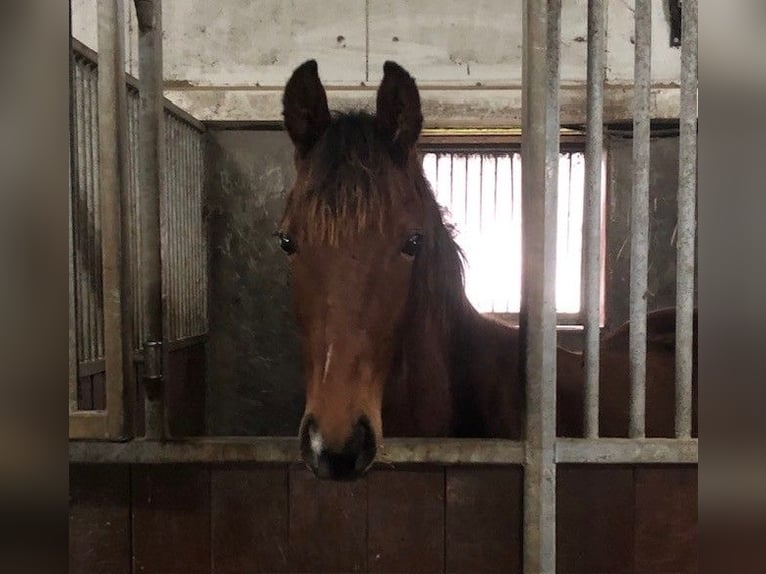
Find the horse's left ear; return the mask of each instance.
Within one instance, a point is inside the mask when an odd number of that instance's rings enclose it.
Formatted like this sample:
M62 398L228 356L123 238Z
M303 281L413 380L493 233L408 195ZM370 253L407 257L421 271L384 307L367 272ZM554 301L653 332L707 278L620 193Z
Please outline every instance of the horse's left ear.
M384 77L377 93L377 106L375 122L378 130L391 145L392 153L395 160L404 160L418 139L422 128L423 119L419 94L415 81L406 70L394 62L386 61L384 65Z

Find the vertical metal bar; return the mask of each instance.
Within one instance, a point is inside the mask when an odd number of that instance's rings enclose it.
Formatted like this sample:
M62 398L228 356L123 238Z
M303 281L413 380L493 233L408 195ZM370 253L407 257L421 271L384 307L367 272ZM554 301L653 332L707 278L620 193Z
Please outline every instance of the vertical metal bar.
M693 316L695 249L696 170L697 164L697 59L698 27L697 0L684 0L682 7L681 83L680 92L681 103L680 116L679 173L677 236L677 283L676 287L677 305L676 334L676 404L675 433L677 438L687 438L691 437L693 346Z
M207 333L209 328L208 315L208 295L209 291L208 280L208 230L205 206L206 198L206 173L204 159L204 151L205 141L202 135L198 135L197 158L199 174L198 178L199 194L200 201L198 209L198 215L201 227L200 262L199 270L201 278L201 297L200 301L201 309L201 333Z
M88 139L92 169L88 170L92 175L90 179L92 187L93 211L92 235L93 261L92 267L93 295L93 310L95 330L93 334L95 345L95 354L93 359L103 357L105 341L104 328L104 309L95 293L97 289L103 289L103 270L101 262L102 238L101 194L99 178L97 177L99 161L98 142L98 97L97 80L98 70L94 65L90 70L90 100L89 109L90 119L88 123L90 132Z
M630 308L629 359L631 385L629 434L632 439L645 437L646 334L648 252L649 234L648 208L649 204L650 135L651 45L651 0L635 0L635 58L633 140L633 179L631 213Z
M94 128L97 123L96 105L93 91L94 77L94 71L91 65L86 65L87 72L84 76L85 95L84 104L86 133L84 140L88 168L85 173L85 187L86 207L83 231L84 235L86 252L85 281L85 315L86 321L85 330L87 345L87 360L92 361L99 356L97 340L97 314L99 310L95 291L98 287L97 276L97 259L99 255L97 247L96 213L99 205L96 181L97 177L95 170L95 156L98 151L97 136L94 132Z
M163 368L162 278L160 232L160 197L162 186L161 170L163 149L162 140L164 113L162 94L162 25L160 0L135 0L136 11L139 28L139 67L141 112L139 126L140 152L140 201L143 314L143 324L146 331L146 340L144 344L144 369L146 438L157 440L166 437Z
M556 473L555 459L556 383L555 279L556 247L556 217L559 139L559 111L558 104L559 78L560 0L537 1L525 0L524 5L522 136L522 235L523 254L522 311L520 317L527 390L527 408L524 489L524 573L551 574L555 571L555 495Z
M601 281L601 208L603 141L603 89L605 78L605 5L603 0L588 0L587 102L587 121L586 134L584 228L583 244L584 274L583 289L585 313L584 327L585 389L585 437L596 438L599 433L599 357Z
M199 335L204 333L202 302L204 294L202 275L203 269L203 254L204 231L202 219L202 198L201 175L199 156L199 134L194 132L193 148L194 184L194 192L193 217L195 233L195 248L194 285L194 312L195 324L194 335Z
M87 198L85 186L85 172L87 168L85 160L85 143L83 86L84 86L82 66L78 60L75 70L76 87L74 96L76 140L77 176L73 216L74 220L76 292L77 307L76 311L77 331L77 351L78 362L84 361L86 356L87 337L86 333L85 310L86 305L85 296L87 286L86 255L85 242L83 234L87 228L85 224L86 220L83 216L83 212L87 209Z
M78 192L75 180L78 169L77 152L77 118L76 103L77 99L76 68L76 62L73 56L70 45L69 76L69 185L68 208L68 235L69 249L68 253L69 323L69 365L68 374L69 408L70 413L78 410L77 398L78 376L77 313L76 281L74 227L74 215L73 208L76 203L73 195Z
M178 313L179 301L178 291L179 287L179 279L178 270L180 262L179 252L178 227L177 167L178 160L177 147L177 139L175 135L175 125L169 120L168 125L168 142L170 163L167 175L167 196L169 215L169 243L171 254L171 261L169 269L170 297L168 303L168 308L171 327L168 340L176 340L179 332L179 317Z
M132 378L132 346L129 289L126 283L129 271L127 257L122 257L126 250L125 233L127 205L125 187L127 183L127 134L126 85L124 71L124 10L122 0L99 0L98 13L99 71L98 75L99 185L103 231L102 242L104 325L105 341L107 433L110 437L122 436L126 427L123 409L123 396Z
M193 242L194 238L192 226L191 213L192 194L191 193L191 171L192 167L191 154L190 127L182 125L184 146L184 175L183 179L184 185L183 191L184 199L185 249L187 265L184 266L184 315L186 328L183 336L187 337L191 336L193 328L192 305L192 282L191 280L193 268Z

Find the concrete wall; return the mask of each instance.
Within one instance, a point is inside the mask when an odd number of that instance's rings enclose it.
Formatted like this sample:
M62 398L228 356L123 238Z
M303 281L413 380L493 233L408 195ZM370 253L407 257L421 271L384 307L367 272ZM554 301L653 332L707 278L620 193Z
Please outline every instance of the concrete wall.
M231 0L216 2L205 0L164 2L164 64L167 96L200 120L281 120L281 90L293 69L305 59L317 58L324 83L331 88L330 103L339 109L372 105L385 59L396 60L410 70L422 87L427 124L436 126L519 125L521 93L522 0L417 0L325 0L318 2L307 0ZM621 121L630 116L633 63L633 29L632 2L608 1L606 116ZM584 114L584 84L586 76L587 0L563 1L561 66L563 119L568 122L582 121ZM677 116L677 84L679 76L679 50L669 46L670 29L665 1L655 0L653 7L653 114L658 117ZM97 50L95 27L96 0L72 0L74 36ZM128 40L130 51L134 52L135 40ZM126 25L135 27L130 13Z

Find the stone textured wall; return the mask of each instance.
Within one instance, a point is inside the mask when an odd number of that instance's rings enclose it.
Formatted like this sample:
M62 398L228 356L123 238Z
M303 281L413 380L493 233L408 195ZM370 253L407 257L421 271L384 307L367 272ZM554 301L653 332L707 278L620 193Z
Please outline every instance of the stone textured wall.
M303 408L303 386L298 342L294 327L288 283L287 261L272 234L276 230L284 208L285 198L294 178L292 146L285 132L255 131L210 131L208 146L207 208L209 221L210 261L210 333L208 357L208 434L296 435Z

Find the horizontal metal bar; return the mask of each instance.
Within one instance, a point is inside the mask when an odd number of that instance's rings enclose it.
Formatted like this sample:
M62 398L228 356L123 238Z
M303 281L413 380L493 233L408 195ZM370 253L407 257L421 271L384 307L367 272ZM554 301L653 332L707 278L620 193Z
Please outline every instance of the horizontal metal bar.
M382 463L428 463L449 465L454 464L523 464L525 452L524 442L500 439L433 439L411 438L386 439L378 459Z
M139 464L244 462L267 463L294 463L300 461L298 440L293 437L206 437L160 442L137 439L127 442L69 441L69 459L71 463ZM524 442L499 439L449 439L395 438L386 440L378 461L382 465L408 464L471 465L483 464L502 465L518 465L523 463L525 450ZM639 439L607 438L594 439L560 438L556 442L556 463L603 464L698 464L698 439ZM90 413L81 413L90 418Z
M134 464L251 462L266 463L293 463L301 461L298 440L292 437L217 437L213 438L198 438L160 442L139 440L117 443L86 441L71 441L69 447L69 458L71 463L85 463ZM436 439L402 438L386 440L378 461L382 465L418 463L450 465L465 464L522 464L524 460L524 442L496 439Z
M557 440L556 451L556 463L608 464L698 464L698 439L624 439L618 438L578 439L562 438Z

